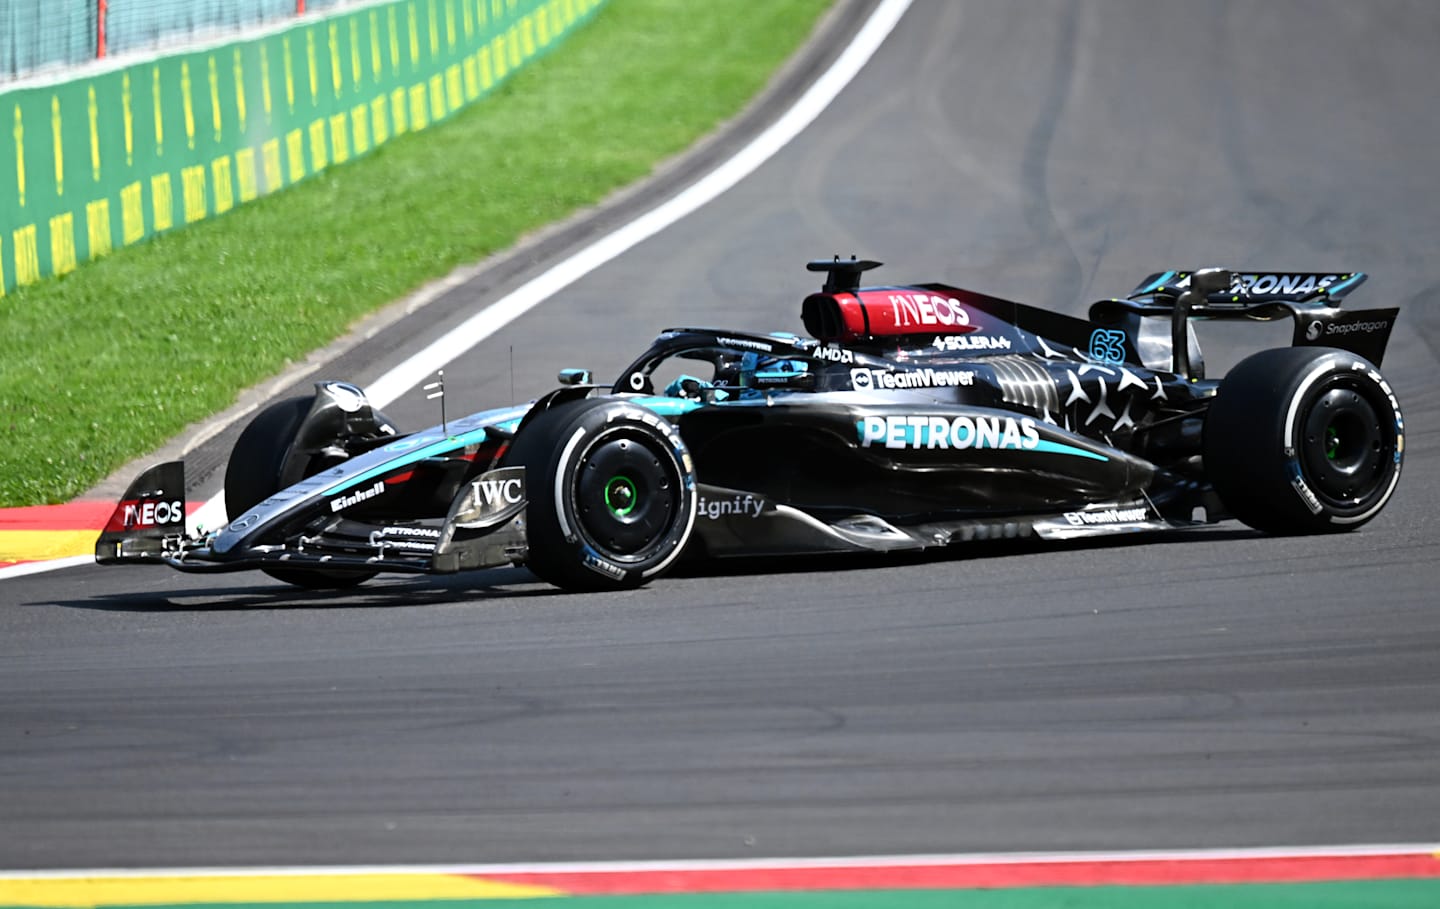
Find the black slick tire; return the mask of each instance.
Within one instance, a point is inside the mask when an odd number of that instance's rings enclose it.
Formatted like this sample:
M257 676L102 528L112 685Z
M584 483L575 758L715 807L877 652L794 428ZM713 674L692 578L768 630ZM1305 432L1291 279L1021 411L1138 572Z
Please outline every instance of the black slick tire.
M1377 368L1362 356L1336 349L1303 347L1265 350L1244 359L1223 379L1206 418L1204 433L1204 466L1218 495L1230 513L1251 527L1273 534L1304 534L1353 530L1374 518L1391 498L1399 478L1403 456L1403 419L1395 395Z
M224 487L227 516L232 520L281 489L281 473L286 457L315 399L313 395L282 400L265 408L242 431L233 448L225 470ZM353 587L375 576L376 572L359 572L267 567L260 570L278 580L307 589L337 589ZM305 476L315 473L326 465L306 465Z
M526 467L528 566L539 578L569 591L633 589L659 576L678 560L690 539L697 512L695 480L690 456L674 427L654 412L619 399L599 398L564 404L540 415L522 429L507 456L506 463Z

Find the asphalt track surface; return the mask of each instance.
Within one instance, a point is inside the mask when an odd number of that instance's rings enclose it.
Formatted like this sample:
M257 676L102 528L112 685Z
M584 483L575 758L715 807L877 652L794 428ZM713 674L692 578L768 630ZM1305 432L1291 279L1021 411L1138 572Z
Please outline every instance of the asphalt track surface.
M1226 524L1205 534L1114 545L989 548L930 559L805 561L686 572L632 593L574 596L552 591L518 569L444 579L385 579L343 596L302 593L262 578L84 567L0 582L0 868L581 860L1211 847L1435 841L1440 823L1440 485L1437 474L1440 241L1438 6L1421 2L917 2L864 71L808 132L728 194L514 322L447 369L452 408L478 408L543 393L563 365L616 373L659 327L686 323L798 330L798 300L816 284L802 262L836 252L884 259L881 281L941 280L1078 312L1161 268L1360 269L1373 274L1352 304L1403 307L1384 367L1406 412L1407 463L1395 501L1361 532L1328 538L1269 538ZM624 213L616 213L503 261L335 365L362 383ZM1238 356L1243 339L1278 341L1263 329L1205 335L1212 372ZM435 422L433 405L415 393L389 409L408 428Z

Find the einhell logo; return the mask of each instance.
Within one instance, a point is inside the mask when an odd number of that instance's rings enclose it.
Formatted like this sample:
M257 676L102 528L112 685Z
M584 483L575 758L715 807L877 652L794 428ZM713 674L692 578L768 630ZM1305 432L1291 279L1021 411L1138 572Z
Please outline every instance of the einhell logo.
M386 486L384 481L380 480L370 487L330 501L331 513L338 513L344 509L361 503L378 496L384 493Z

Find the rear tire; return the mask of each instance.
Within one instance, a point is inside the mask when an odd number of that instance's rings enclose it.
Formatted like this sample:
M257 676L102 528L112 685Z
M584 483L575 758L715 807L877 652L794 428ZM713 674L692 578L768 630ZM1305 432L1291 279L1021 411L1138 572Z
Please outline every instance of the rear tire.
M1223 380L1207 415L1204 432L1204 463L1215 490L1231 513L1249 526L1274 534L1300 534L1343 531L1359 527L1377 515L1392 496L1399 478L1403 456L1403 417L1391 388L1373 364L1359 355L1326 348L1287 348L1262 351L1243 360Z
M305 417L313 406L315 395L282 400L262 410L243 430L232 449L224 477L224 489L227 515L231 521L282 488L281 470ZM265 567L260 570L278 580L307 589L340 589L356 586L379 573L367 570L357 572L309 569ZM330 464L312 463L305 466L304 476L311 476Z
M655 413L619 399L587 399L548 410L522 429L513 444L506 463L526 467L528 567L541 579L571 591L633 588L659 576L679 558L691 536L697 509L694 472L689 455L675 428Z

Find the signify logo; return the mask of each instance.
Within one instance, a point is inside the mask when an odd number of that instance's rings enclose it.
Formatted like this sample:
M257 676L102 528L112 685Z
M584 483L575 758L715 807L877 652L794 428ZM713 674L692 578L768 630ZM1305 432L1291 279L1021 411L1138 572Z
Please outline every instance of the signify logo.
M929 416L869 416L857 422L860 444L864 447L879 445L894 449L1035 449L1039 444L1039 434L1033 419L961 416L953 418Z
M714 498L700 497L698 503L698 511L701 516L713 520L732 515L749 518L758 518L765 506L765 500L751 495L737 495L727 498Z
M342 496L330 502L332 513L337 513L344 509L376 497L384 493L386 486L384 481L380 480L370 487L356 491L348 495Z

